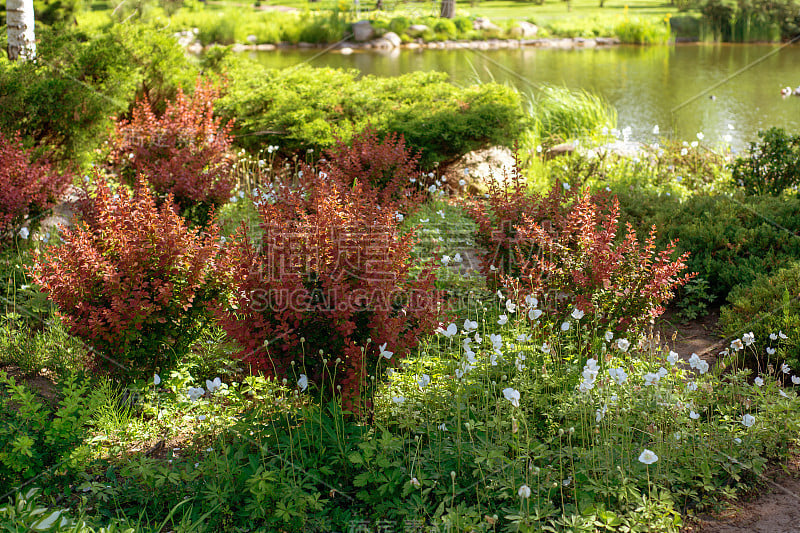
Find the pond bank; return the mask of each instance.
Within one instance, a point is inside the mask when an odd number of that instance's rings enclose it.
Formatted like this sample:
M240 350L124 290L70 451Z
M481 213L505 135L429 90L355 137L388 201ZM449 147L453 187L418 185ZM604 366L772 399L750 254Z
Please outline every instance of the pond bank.
M367 42L357 42L343 41L336 43L319 44L303 42L295 44L290 43L270 44L243 44L239 43L232 45L233 52L287 50L298 49L327 49L332 52L336 52L345 54L357 51L374 50L388 50L401 49L405 50L424 49L462 49L489 50L532 47L562 49L605 47L618 45L622 42L615 37L581 38L496 39L473 41L460 40L450 41L395 43L385 37ZM198 54L220 45L215 44L204 46L199 43L195 42L185 46L188 52Z

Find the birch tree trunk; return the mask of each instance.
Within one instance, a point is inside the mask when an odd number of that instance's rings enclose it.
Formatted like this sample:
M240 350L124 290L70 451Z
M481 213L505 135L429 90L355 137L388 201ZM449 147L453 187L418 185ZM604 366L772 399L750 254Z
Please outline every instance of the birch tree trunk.
M8 0L6 5L7 11L8 55L10 60L16 60L19 58L24 60L34 58L36 53L34 26L34 11L33 0Z

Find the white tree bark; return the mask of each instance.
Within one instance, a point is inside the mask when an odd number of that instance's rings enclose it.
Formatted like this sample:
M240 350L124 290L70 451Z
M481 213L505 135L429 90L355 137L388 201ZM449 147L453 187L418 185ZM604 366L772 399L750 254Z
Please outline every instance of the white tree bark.
M30 59L34 58L36 53L34 23L34 13L33 0L8 0L6 5L7 11L8 55L10 60L23 59Z

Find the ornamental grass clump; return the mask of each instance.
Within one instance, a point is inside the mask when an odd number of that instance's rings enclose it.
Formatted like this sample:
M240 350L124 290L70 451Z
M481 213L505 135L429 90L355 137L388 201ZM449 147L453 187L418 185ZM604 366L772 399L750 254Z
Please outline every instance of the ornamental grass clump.
M193 95L185 95L180 88L174 101L168 102L164 114L157 117L147 98L137 101L130 120L117 121L110 157L113 168L127 184L133 185L140 175L146 180L153 191L162 199L171 193L182 215L202 226L209 222L211 210L224 204L230 196L234 183L232 173L233 159L230 153L232 120L223 124L222 119L214 116L214 104L221 90L208 81L197 79Z
M58 172L48 162L42 161L31 162L31 153L23 147L19 133L10 138L0 133L0 215L0 242L11 236L27 218L32 217L52 207L72 180L72 174L68 172ZM21 234L27 237L29 230L25 229Z
M225 250L221 276L235 286L229 306L218 310L222 326L242 347L237 356L255 371L294 382L305 376L304 384L327 396L340 393L345 407L358 410L367 406L363 393L373 376L402 357L436 327L440 300L434 288L433 264L424 267L417 279L411 279L409 254L414 241L413 232L400 233L397 213L386 205L377 204L361 182L346 188L322 172L305 176L301 187L277 189L275 203L258 203L263 233L261 243L253 244L241 231Z
M63 230L63 244L48 246L36 254L31 273L34 280L55 304L71 334L81 338L91 347L95 367L126 380L173 368L198 337L209 318L209 303L220 295L222 289L213 276L218 245L213 241L214 226L206 233L189 229L171 204L171 197L159 208L147 186L140 183L134 195L120 187L115 195L104 181L100 181L93 198L85 202L82 224Z

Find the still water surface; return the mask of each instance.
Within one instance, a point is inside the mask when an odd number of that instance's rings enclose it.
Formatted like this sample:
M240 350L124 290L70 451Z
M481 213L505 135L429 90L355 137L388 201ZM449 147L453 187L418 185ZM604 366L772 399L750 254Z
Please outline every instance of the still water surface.
M800 133L800 97L781 98L780 89L785 86L800 87L800 46L765 45L687 45L642 47L630 46L571 50L532 48L483 51L467 50L409 50L388 52L357 52L350 55L312 50L282 50L271 52L252 52L251 56L266 66L281 68L308 61L311 65L357 69L364 74L395 76L415 70L434 70L447 72L456 84L468 84L478 79L511 84L524 92L533 91L542 84L556 84L590 91L605 97L618 111L618 128L631 127L634 140L653 140L652 127L658 124L662 135L671 135L681 139L694 139L698 132L704 132L706 142L721 142L725 135L731 135L733 148L739 149L755 138L757 130L776 125Z

